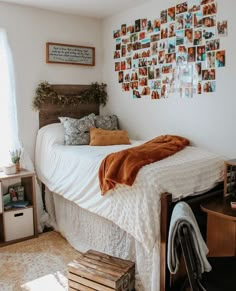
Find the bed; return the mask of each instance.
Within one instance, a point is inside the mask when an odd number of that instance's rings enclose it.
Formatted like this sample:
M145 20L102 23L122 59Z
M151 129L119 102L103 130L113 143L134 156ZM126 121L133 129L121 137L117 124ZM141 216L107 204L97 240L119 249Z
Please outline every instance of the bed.
M214 195L221 195L223 187L217 185L223 178L223 161L220 156L200 149L196 147L188 147L174 155L158 162L143 167L139 172L133 186L119 185L105 196L101 196L97 174L100 163L107 154L140 144L145 141L132 141L131 145L93 147L89 146L65 146L63 127L57 120L58 116L82 117L92 112L98 113L98 106L89 104L70 107L53 106L51 104L40 111L40 129L38 134L36 146L36 169L39 180L45 185L45 200L52 225L68 240L71 245L80 251L85 251L90 248L116 256L135 261L136 265L136 290L167 291L171 284L171 278L166 266L166 252L168 228L171 211L175 202L181 199L187 199L194 209L199 213L199 203ZM64 93L71 90L71 86L54 86L55 89ZM73 90L81 90L81 85L73 87ZM203 228L206 223L202 221ZM200 215L201 220L204 215Z

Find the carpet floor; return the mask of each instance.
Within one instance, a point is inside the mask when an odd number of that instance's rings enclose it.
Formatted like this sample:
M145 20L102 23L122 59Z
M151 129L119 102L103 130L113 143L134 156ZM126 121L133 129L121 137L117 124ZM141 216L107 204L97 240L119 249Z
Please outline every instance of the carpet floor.
M41 291L64 291L68 289L67 278L67 264L74 259L79 256L79 252L72 248L64 238L57 232L52 231L40 235L39 237L22 242L0 248L0 291L16 291L20 290Z

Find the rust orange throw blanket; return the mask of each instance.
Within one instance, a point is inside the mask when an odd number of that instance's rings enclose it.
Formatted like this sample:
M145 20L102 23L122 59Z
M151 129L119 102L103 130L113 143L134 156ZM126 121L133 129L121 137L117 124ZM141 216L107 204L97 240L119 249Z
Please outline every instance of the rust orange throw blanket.
M103 195L109 190L114 188L118 183L127 185L131 186L135 179L140 168L148 164L161 160L174 154L182 149L189 144L189 141L183 137L170 135L162 135L151 140L139 146L123 150L119 152L113 153L108 155L102 162L99 169L99 178L101 191Z

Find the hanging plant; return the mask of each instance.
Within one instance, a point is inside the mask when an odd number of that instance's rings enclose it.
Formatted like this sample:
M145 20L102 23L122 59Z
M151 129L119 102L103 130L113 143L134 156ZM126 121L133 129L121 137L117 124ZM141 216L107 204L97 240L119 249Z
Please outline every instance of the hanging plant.
M42 105L49 102L53 104L62 105L84 104L95 103L100 104L104 106L106 105L107 99L106 84L102 83L100 84L97 82L91 83L90 88L80 92L80 95L65 95L59 94L54 90L52 88L50 84L46 81L40 83L36 89L36 94L33 100L32 105L34 110L37 111L41 109Z

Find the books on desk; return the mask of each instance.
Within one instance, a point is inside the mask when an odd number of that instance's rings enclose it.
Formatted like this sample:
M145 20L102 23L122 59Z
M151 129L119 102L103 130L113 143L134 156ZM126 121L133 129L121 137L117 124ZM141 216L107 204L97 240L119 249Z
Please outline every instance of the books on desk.
M25 208L29 205L29 201L13 201L11 202L6 205L5 205L4 209L5 207L5 210L8 210L14 208Z

